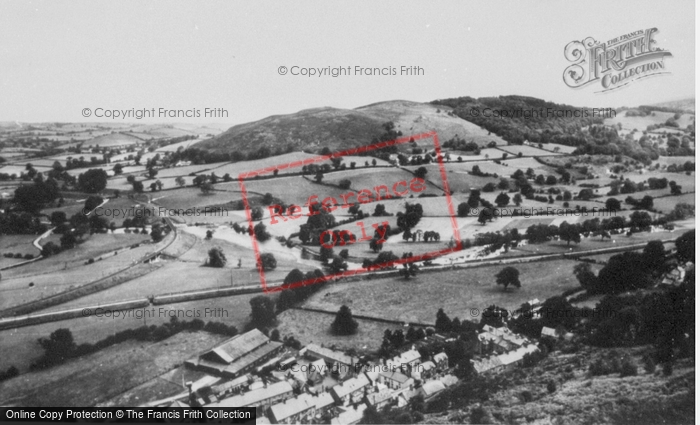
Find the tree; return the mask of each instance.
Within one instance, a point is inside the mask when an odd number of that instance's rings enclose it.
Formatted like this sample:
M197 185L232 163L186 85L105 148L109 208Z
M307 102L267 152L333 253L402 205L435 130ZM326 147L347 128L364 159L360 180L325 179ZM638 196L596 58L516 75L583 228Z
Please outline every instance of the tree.
M344 179L339 182L339 187L342 189L349 189L351 185L351 181L348 179Z
M274 324L276 320L276 316L275 312L274 303L270 297L260 295L252 298L250 301L251 309L251 326L255 328L262 329L270 326Z
M521 195L520 193L516 193L513 198L513 202L514 202L516 206L520 206L523 200Z
M134 181L132 184L132 187L134 191L138 193L142 193L144 189L144 186L142 182L138 181Z
M164 234L162 228L158 225L154 225L152 228L150 235L153 241L157 243L158 242L159 242L164 238Z
M483 208L480 212L477 221L483 225L485 225L487 220L488 221L492 221L494 217L494 216L493 212L491 208Z
M295 268L291 271L288 273L289 274L285 277L283 285L288 286L298 282L302 282L304 279L304 274L300 270Z
M557 183L557 179L554 175L551 175L547 176L545 183L548 185L554 185Z
M373 216L377 217L379 216L383 216L387 215L386 209L384 204L376 204L374 214L373 212Z
M353 319L351 309L343 304L337 313L334 321L331 325L332 332L336 335L352 335L356 333L359 325L357 321Z
M595 294L599 292L599 282L597 277L593 271L592 272L591 264L586 262L578 262L574 268L573 272L579 282L584 289L590 294Z
M519 272L516 268L508 266L501 270L496 276L496 283L499 285L503 285L505 290L511 285L520 289L521 285L519 278Z
M423 179L424 179L427 174L428 170L424 167L418 167L420 168L416 169L414 173L418 178Z
M639 228L643 229L647 228L651 226L652 222L651 216L647 212L641 211L634 211L630 216L630 226Z
M152 167L151 166L148 170L148 174L150 179L153 179L158 174L158 170Z
M348 269L348 264L340 257L335 257L329 266L332 273L339 273Z
M502 192L496 197L495 201L497 206L500 207L505 207L510 202L510 198L506 193Z
M621 203L618 199L614 198L609 198L608 200L607 198L605 205L606 205L606 209L610 211L619 211L621 208Z
M682 235L676 239L675 243L677 252L676 254L679 260L683 262L695 262L695 241L694 230L689 230Z
M267 232L265 224L261 221L261 222L255 225L254 228L254 233L256 238L260 243L265 242L270 239L271 235Z
M123 170L123 168L122 164L117 163L113 168L113 171L115 175L119 175L122 174Z
M648 269L645 263L643 254L632 252L626 252L612 256L604 267L601 269L598 276L600 287L606 293L618 293L641 288L647 288L653 283L649 275Z
M452 323L447 315L441 307L437 312L436 319L435 329L437 332L446 333L452 331Z
M39 338L38 343L45 351L44 355L42 359L45 365L52 365L61 363L73 356L77 347L74 341L71 331L65 328L60 328L50 334L49 338Z
M264 271L270 271L275 269L277 265L277 263L276 259L272 253L264 253L260 255L260 258L262 265Z
M251 212L251 220L253 221L257 221L262 219L264 213L262 208L260 207L255 207L250 210Z
M213 187L211 183L209 182L202 182L199 187L202 193L206 195L210 193L212 191Z
M52 225L57 226L64 223L67 219L66 213L63 211L55 211L51 213L50 220L52 224Z
M570 244L570 242L580 243L581 239L580 234L581 230L580 225L576 224L570 224L565 221L559 225L559 234L561 239L566 241L568 247Z
M88 193L97 193L101 191L106 187L108 178L107 174L104 170L100 169L91 169L83 173L78 176L78 188L82 191Z
M74 248L77 243L77 239L73 233L72 232L68 232L63 235L60 239L61 247L63 249L70 249Z
M209 257L207 265L211 267L223 268L226 264L227 260L224 254L222 249L218 247L214 247L209 250L208 255Z

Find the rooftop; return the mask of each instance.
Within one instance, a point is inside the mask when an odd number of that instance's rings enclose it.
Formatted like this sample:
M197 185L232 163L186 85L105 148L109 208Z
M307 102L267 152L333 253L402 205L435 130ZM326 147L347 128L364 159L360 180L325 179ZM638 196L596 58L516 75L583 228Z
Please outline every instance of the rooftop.
M244 356L262 345L267 343L270 339L257 329L254 329L244 334L238 335L230 339L202 354L200 357L205 360L219 363L230 364Z
M324 358L329 359L336 362L347 365L354 365L354 359L350 356L338 351L333 350L313 344L308 344L302 351L302 353L307 353L312 356Z
M280 422L292 416L313 408L315 405L313 398L310 394L302 394L294 398L289 399L284 402L273 405L270 409L272 414L277 422Z
M265 388L262 388L224 399L216 403L212 403L206 407L239 407L254 406L268 399L288 393L292 392L292 387L288 382L284 381L269 385Z
M398 371L383 371L379 373L381 374L380 375L386 378L400 383L404 383L410 379L412 379L411 378Z
M359 375L358 377L352 378L333 387L332 390L339 398L341 398L358 390L370 385L368 378L364 375Z

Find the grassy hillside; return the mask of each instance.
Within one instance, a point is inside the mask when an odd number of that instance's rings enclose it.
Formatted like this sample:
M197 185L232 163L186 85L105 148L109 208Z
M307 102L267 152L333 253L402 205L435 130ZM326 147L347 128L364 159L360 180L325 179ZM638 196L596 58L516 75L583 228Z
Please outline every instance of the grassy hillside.
M237 125L215 137L197 144L196 148L215 153L225 153L235 151L245 153L266 149L272 152L282 153L301 150L316 151L325 145L333 151L369 144L373 138L383 133L382 125L383 121L379 118L360 111L325 107L300 111L294 114L273 116L254 122Z

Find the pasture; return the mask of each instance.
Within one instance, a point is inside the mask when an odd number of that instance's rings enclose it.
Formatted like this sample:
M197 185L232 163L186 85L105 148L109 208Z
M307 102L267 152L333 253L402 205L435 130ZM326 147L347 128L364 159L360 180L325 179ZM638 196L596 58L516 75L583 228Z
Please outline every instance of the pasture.
M308 307L336 311L343 305L350 307L354 313L394 320L433 323L438 309L442 308L451 317L458 317L462 320L467 319L480 319L480 315L472 315L469 310L474 308L482 310L493 304L513 311L530 299L537 298L542 300L580 286L572 272L575 262L570 260L557 260L557 261L525 263L514 265L520 272L521 288L509 288L507 291L495 283L495 276L504 266L491 266L430 272L419 272L418 276L407 280L397 275L389 277L348 282L341 282L324 288L312 296L304 305ZM541 273L546 266L547 274Z

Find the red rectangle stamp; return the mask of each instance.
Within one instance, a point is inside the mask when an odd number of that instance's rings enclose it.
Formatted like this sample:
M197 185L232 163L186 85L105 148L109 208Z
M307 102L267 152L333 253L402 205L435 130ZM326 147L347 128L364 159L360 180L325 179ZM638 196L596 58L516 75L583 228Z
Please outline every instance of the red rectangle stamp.
M437 132L427 132L341 151L268 167L257 170L240 173L238 178L261 285L265 293L283 290L389 268L419 261L426 261L462 249L459 228ZM433 157L438 167L441 184L426 181L423 176L394 164L389 170L399 169L406 172L406 178L386 177L386 181L372 187L349 190L336 196L321 197L315 194L307 197L303 207L295 204L289 206L269 205L269 217L261 219L271 225L297 219L300 225L311 222L324 222L323 218L336 211L357 209L358 205L378 203L383 200L405 200L406 214L397 213L395 230L404 229L411 235L410 229L413 225L410 207L415 195L419 195L431 185L443 195L425 198L435 203L440 198L444 199L447 218L451 225L453 243L444 248L418 254L405 254L400 258L393 258L386 261L343 270L286 285L282 284L268 285L263 262L260 242L254 230L256 223L253 217L245 182L250 179L276 175L281 171L297 168L306 169L325 161L341 159L348 156L358 155L421 140L430 140L434 149ZM302 225L299 237L303 244L310 244L320 249L347 246L363 242L379 245L379 251L392 232L388 220L368 225L361 221L354 221L355 227L338 230L333 218L333 225L314 227L314 231L305 231ZM438 232L425 232L435 236L439 242Z

